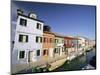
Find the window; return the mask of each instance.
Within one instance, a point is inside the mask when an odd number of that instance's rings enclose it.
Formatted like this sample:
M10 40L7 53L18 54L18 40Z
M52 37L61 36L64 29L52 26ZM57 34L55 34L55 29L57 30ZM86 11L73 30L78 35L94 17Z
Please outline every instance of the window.
M27 20L20 18L20 25L25 26L27 25Z
M37 29L40 29L41 31L41 24L39 23L37 23Z
M37 50L37 56L40 56L40 50Z
M49 41L49 39L47 37L46 40L47 44Z
M55 39L55 43L58 43L58 39Z
M58 52L60 56L60 48L58 48Z
M19 35L19 42L28 42L28 35Z
M25 56L25 51L20 51L19 56L19 58L24 58Z
M48 50L44 49L46 50L43 50L43 55L48 55L49 54Z
M62 52L65 52L65 50L62 46Z
M58 53L58 51L56 47L54 50L54 53Z
M36 42L38 43L42 43L42 37L36 36Z
M52 43L53 42L51 37L50 39L50 43Z
M43 55L46 55L47 54L47 50L44 50L43 53Z
M64 43L64 40L62 40L62 43Z
M44 44L46 42L46 38L44 36Z
M68 40L65 40L65 44L68 44Z
M72 44L72 40L69 40L69 44Z

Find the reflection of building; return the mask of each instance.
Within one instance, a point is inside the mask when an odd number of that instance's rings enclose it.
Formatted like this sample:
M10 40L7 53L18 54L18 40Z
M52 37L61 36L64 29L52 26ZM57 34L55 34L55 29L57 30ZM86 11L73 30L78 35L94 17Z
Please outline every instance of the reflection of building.
M54 55L53 53L54 57L58 57L63 55L65 53L64 46L64 37L62 35L55 33L55 40L54 51Z
M50 27L48 26L44 26L43 39L43 58L48 59L48 57L53 57L53 53L54 45L54 38L55 38L54 34L50 31Z
M18 12L17 23L16 27L15 36L14 45L12 53L12 64L18 64L16 65L21 64L26 64L30 62L34 62L38 60L39 58L40 60L41 55L42 45L43 29L43 25L44 25L43 21L37 19L36 14L30 13L29 16L24 15L24 14L19 11Z

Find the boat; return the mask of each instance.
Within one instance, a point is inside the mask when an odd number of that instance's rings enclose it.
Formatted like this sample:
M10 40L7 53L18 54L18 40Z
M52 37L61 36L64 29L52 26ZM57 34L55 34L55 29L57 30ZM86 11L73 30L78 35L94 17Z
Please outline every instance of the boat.
M92 50L92 48L90 48L85 51L88 52Z

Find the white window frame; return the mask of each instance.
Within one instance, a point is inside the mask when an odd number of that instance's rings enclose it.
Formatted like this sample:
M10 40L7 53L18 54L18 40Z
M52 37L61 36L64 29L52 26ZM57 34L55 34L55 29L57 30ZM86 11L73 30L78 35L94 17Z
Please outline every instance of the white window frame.
M18 42L22 43L26 43L30 40L28 39L30 37L28 35L27 35L19 34ZM20 35L22 35L22 41L19 41ZM27 41L25 40L27 39L29 40ZM28 38L26 37L28 36Z
M36 27L37 29L41 30L42 28L42 24L38 22L36 23L40 25L39 26L38 29L36 24Z
M25 50L21 50L19 51L18 52L18 60L25 59L26 57L26 51ZM24 51L25 53L24 54L24 58L19 58L20 54L20 51Z
M36 44L37 43L42 43L43 42L43 38L40 36L36 36L37 40ZM42 38L42 42L41 40Z
M25 19L21 17L19 20L19 25L25 27L27 26L27 19ZM26 21L26 25L22 25L20 23L21 22L21 19L26 20L24 22ZM24 24L25 24L25 23Z

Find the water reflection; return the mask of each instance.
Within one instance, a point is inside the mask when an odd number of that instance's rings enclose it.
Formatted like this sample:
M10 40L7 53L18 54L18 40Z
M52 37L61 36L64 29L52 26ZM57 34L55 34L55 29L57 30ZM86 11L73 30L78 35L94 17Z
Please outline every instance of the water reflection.
M93 51L87 52L85 54L78 57L69 62L70 61L66 61L65 64L64 64L60 67L54 70L53 72L58 71L69 71L78 70L82 70L82 69L85 65L89 64L89 62L94 55L95 57L95 50L91 50Z

